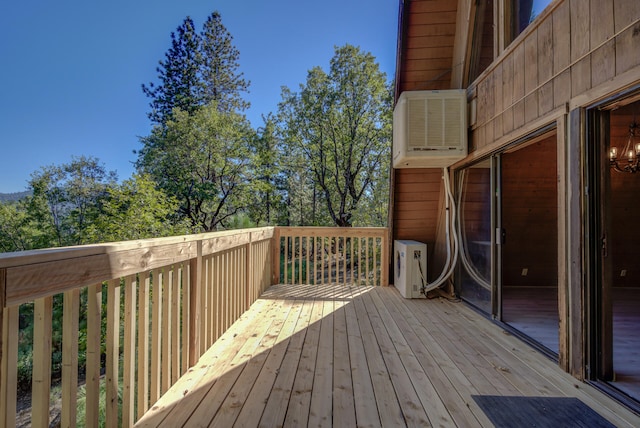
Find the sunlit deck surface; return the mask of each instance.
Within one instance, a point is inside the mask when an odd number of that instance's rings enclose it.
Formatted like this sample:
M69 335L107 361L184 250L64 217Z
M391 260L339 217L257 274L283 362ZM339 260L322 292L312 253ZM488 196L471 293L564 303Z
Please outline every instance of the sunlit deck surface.
M472 396L540 397L575 397L616 426L640 426L640 419L590 386L574 379L541 354L461 303L444 300L404 300L393 287L367 287L278 285L272 287L203 355L198 364L177 382L139 422L139 426L213 426L217 427L334 426L456 426L460 427L495 426Z

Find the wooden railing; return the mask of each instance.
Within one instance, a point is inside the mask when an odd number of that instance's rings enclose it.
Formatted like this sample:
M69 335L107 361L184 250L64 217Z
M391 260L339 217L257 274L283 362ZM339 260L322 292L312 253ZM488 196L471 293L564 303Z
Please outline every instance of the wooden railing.
M386 228L335 228L313 227L278 227L275 238L276 254L280 254L280 264L274 266L275 282L287 284L319 284L388 285L388 233Z
M88 427L107 426L132 426L198 359L233 322L273 283L286 282L318 284L332 282L362 285L387 285L388 246L387 229L371 228L279 228L270 227L226 232L14 253L0 254L0 413L0 427L16 427L19 342L24 344L21 327L27 313L33 320L33 334L30 424L35 427L49 426L51 405L61 407L60 423L64 428L78 425L77 408L85 408L80 423ZM60 370L52 370L52 354L61 354ZM61 326L58 315L54 316L54 310L63 312Z

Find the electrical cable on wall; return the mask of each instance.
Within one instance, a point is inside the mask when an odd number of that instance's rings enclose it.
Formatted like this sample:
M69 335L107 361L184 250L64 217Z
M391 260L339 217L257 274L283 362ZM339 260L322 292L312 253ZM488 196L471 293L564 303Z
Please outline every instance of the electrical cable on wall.
M455 200L451 191L448 167L444 167L443 172L444 185L446 194L445 201L445 237L447 252L447 257L442 271L439 277L431 283L426 282L421 269L420 270L422 281L421 293L425 295L429 292L444 285L454 271L456 266L459 252L459 247L458 236L455 230L455 221L456 217Z
M451 190L448 167L442 169L446 196L445 201L445 237L447 252L447 258L442 272L438 278L431 283L427 283L419 260L417 260L422 283L421 293L425 295L429 292L444 285L454 271L459 257L465 269L476 283L487 289L491 289L491 285L477 270L469 258L461 220L459 207L461 206L462 194L462 184L464 180L465 170L461 174L460 186L458 189L458 203L457 205Z
M458 199L458 203L457 205L458 209L456 219L458 238L460 245L460 258L465 269L475 282L482 287L491 291L491 284L478 272L476 268L470 260L466 243L468 242L464 234L461 218L462 206L462 187L466 171L462 170L457 191Z

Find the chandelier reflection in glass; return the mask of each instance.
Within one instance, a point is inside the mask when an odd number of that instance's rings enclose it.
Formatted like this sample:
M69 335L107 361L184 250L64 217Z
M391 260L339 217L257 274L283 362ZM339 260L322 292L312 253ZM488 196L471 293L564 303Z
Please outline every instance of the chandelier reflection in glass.
M640 137L640 125L635 120L629 127L629 137L624 147L620 153L617 147L611 147L609 153L610 168L618 172L637 173L640 169L640 142L636 142L636 137Z

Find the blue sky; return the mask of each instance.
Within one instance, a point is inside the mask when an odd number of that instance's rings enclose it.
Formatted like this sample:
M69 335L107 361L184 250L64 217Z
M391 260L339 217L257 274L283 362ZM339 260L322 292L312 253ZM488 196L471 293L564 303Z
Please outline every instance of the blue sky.
M305 81L307 70L317 65L327 68L335 47L350 43L372 53L389 79L394 78L398 0L272 0L212 0L208 1L124 0L97 1L77 0L12 0L0 4L0 145L2 152L0 171L0 192L5 193L25 190L31 173L46 165L68 163L73 156L87 155L99 158L109 170L116 170L121 181L133 173L134 150L140 148L138 137L149 134L148 100L141 91L141 84L156 80L156 65L170 46L170 35L188 14L193 18L198 29L213 10L218 10L240 53L240 67L251 84L247 99L253 104L247 115L255 127L262 125L261 115L276 111L282 85L295 89Z

